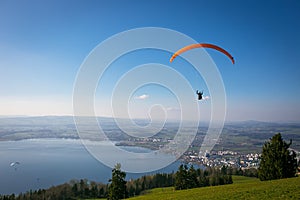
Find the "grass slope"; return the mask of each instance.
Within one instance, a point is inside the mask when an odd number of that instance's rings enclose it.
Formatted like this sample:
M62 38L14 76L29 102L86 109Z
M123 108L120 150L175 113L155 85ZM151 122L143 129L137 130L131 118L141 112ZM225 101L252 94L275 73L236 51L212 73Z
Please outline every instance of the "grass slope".
M251 178L235 176L233 178L234 184L228 185L207 187L192 189L188 190L176 191L172 188L159 188L148 191L148 193L137 197L131 198L128 200L154 200L152 199L181 200L185 199L192 200L200 199L202 200L207 199L211 200L212 199L300 199L300 177L295 178L267 181L262 182L255 178Z

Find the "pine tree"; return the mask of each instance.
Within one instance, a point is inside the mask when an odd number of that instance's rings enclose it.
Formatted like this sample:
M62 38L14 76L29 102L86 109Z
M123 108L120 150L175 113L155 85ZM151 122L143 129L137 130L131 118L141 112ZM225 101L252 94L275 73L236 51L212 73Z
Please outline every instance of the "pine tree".
M268 180L279 179L283 178L294 177L297 169L297 164L296 155L294 151L288 150L292 142L291 140L289 144L284 141L283 140L280 133L273 136L269 141L265 143L263 147L261 159L260 166L258 170L258 175L261 181Z
M186 187L191 188L195 188L199 186L199 183L197 177L197 171L194 169L193 164L188 171L188 184L187 182L188 186Z
M182 163L179 167L179 168L175 175L175 189L178 190L187 189L187 181L188 173L188 169L186 165L182 165Z
M109 192L108 199L111 200L116 200L123 199L127 197L126 182L125 180L126 174L125 172L121 171L121 166L119 163L115 165L115 167L112 171L112 179L111 179L108 181L112 183L109 186Z
M73 196L77 197L76 196L78 195L78 188L77 183L75 183L72 188Z

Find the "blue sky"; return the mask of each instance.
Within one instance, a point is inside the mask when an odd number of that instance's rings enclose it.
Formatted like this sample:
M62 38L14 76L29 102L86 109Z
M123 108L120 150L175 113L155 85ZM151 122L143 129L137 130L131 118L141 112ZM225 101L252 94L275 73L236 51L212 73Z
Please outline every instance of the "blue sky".
M219 69L223 79L227 97L227 120L300 121L300 47L300 1L160 1L156 0L150 1L125 0L120 1L28 1L0 0L0 115L72 115L72 99L73 85L78 71L82 62L92 49L110 36L129 29L143 27L162 27L179 31L200 42L216 44L228 50L235 58L236 64L232 65L226 56L212 50L207 50ZM155 86L148 86L136 91L135 96L149 95L147 104L160 102L168 108L176 108L176 102L169 92ZM131 58L140 58L135 62L130 61L130 54L127 59L129 70L131 65L152 62L157 58L157 62L164 62L162 55L170 55L165 52L160 55L157 51L153 51L150 61L145 52L139 52ZM190 80L193 89L206 89L206 85L200 86L196 76L187 68L182 71ZM107 100L105 95L96 95L100 103ZM107 84L113 84L110 80L116 77L107 76ZM98 115L110 116L109 110ZM139 118L143 113L136 113ZM209 101L202 103L209 105Z

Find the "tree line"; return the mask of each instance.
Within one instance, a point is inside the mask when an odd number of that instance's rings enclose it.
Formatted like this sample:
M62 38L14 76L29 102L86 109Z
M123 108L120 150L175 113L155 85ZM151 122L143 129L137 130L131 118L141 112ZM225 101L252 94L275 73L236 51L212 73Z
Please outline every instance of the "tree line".
M114 169L113 168L111 183L109 186L108 200L115 200L122 199L135 196L141 194L143 191L155 188L168 187L174 187L175 190L191 189L192 188L218 185L231 184L232 182L232 177L227 170L225 166L220 169L218 168L206 168L205 170L198 168L196 170L192 164L190 167L182 164L176 173L163 173L152 175L143 176L135 180L125 181L126 173L121 171L120 165L116 165Z
M207 168L204 170L200 169L194 169L193 165L189 167L186 165L180 165L179 170L176 172L175 177L175 185L174 183L175 190L189 189L198 187L213 186L220 185L229 184L233 183L231 174L228 173L227 169L224 165L221 169L217 168Z
M18 195L13 194L9 195L0 195L0 200L55 200L60 199L64 200L98 198L106 198L110 200L116 200L136 196L142 194L144 191L155 188L168 187L174 187L175 190L187 189L197 187L201 187L226 184L232 183L232 179L228 172L227 168L218 169L216 168L196 169L192 166L188 167L187 165L180 165L176 173L159 173L152 175L146 175L136 179L125 180L127 174L121 170L121 167L118 163L112 171L112 178L110 179L108 184L98 183L84 179L78 180L73 180L67 183L51 187L48 189L31 190L25 193L21 193Z
M62 185L53 186L47 189L30 190L24 193L21 193L18 195L13 194L0 196L0 200L46 200L44 199L51 200L70 200L74 199L97 198L106 198L108 193L108 184L97 183L93 181L89 181L85 179L79 180L73 180L67 183L61 184Z

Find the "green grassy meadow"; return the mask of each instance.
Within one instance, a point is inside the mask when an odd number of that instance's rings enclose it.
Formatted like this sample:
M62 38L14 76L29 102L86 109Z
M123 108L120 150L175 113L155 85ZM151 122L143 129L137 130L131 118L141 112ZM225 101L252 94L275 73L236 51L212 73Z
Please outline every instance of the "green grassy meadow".
M201 199L202 200L207 199L211 200L212 199L300 199L300 177L262 182L258 179L239 176L233 176L233 184L229 185L215 186L192 189L179 191L175 191L173 187L165 188L157 188L149 191L144 195L138 196L133 198L129 198L129 200L154 200L152 199L180 200L184 199L191 200Z

